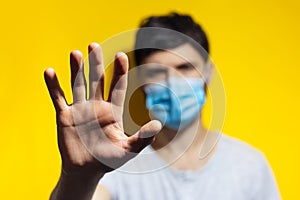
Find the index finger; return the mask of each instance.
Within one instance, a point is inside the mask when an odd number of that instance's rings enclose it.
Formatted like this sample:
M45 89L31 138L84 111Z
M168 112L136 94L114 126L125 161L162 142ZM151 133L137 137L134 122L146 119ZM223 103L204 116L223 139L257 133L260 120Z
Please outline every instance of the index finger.
M57 77L55 71L51 68L49 68L44 71L44 78L50 95L54 106L56 110L57 111L61 111L67 108L68 107L63 90L61 88Z

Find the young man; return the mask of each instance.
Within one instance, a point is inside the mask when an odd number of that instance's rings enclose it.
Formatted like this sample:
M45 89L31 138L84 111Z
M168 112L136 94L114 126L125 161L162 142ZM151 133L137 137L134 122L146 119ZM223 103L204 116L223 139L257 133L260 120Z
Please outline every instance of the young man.
M125 54L118 53L115 60L113 77L108 100L103 100L103 83L104 79L101 49L95 42L89 46L89 62L90 66L89 85L90 93L87 99L81 52L75 51L71 52L71 81L73 92L73 104L67 104L54 71L50 69L45 70L45 79L57 113L58 141L62 159L62 170L59 182L51 195L51 199L162 199L253 200L275 200L280 198L273 175L263 155L258 151L240 141L222 135L219 141L204 157L200 156L206 141L215 140L218 133L208 131L203 125L201 119L201 109L205 101L206 91L206 86L211 78L213 65L208 60L208 42L205 34L199 25L189 16L174 13L166 16L151 17L143 21L142 28L137 32L135 56L139 81L143 88L146 98L146 106L154 119L145 125L135 134L129 137L125 135L123 131L122 118L127 81L128 62ZM145 148L148 144L152 145Z

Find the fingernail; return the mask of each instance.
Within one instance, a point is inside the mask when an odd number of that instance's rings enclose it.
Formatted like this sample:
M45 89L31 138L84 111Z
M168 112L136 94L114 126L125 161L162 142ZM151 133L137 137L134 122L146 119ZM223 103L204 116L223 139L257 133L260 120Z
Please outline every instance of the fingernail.
M127 55L123 52L118 52L115 57L116 58L123 56L125 56Z

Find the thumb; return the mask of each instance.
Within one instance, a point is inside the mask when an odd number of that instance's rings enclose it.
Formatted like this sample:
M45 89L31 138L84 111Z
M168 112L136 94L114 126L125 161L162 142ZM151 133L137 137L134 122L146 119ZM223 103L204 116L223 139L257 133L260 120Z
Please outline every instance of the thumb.
M154 140L155 135L162 129L162 123L157 120L153 120L141 127L141 128L139 131L130 137L129 138L128 143L130 147L130 151L136 153L138 153L148 145L152 143Z

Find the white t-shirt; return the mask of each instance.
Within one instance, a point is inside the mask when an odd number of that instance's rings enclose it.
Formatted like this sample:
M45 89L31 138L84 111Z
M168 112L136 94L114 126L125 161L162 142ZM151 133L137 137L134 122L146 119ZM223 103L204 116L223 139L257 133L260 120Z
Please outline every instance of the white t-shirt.
M273 174L265 158L262 153L241 141L222 135L220 139L215 153L204 167L200 170L196 172L190 171L181 171L175 170L167 166L165 162L159 157L151 147L147 147L143 152L120 168L107 174L100 180L100 184L104 185L110 192L113 200L210 200L277 200L281 199Z

